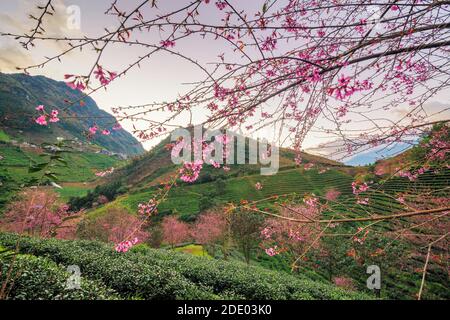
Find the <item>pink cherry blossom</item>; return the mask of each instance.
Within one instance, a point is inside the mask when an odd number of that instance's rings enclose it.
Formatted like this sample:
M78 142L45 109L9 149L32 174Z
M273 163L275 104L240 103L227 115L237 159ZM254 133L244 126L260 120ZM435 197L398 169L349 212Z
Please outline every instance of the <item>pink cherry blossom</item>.
M366 182L362 183L354 181L353 183L352 181L352 186L353 194L358 195L362 192L368 191L369 187Z
M227 3L225 1L219 0L218 2L217 0L215 4L219 10L222 10L226 8L227 7Z
M67 80L71 79L71 81L66 81L66 85L70 87L71 89L76 90L82 91L86 89L87 88L86 81L83 77L67 74L63 77Z
M357 200L357 204L366 205L370 204L369 203L369 198L358 198Z
M98 128L97 126L93 126L89 128L89 130L90 134L95 135L98 129Z
M274 256L279 254L278 248L279 247L275 246L273 247L272 247L265 249L266 254L270 256Z
M312 208L316 207L319 201L317 197L316 198L314 194L310 194L312 195L305 196L305 198L303 200L304 203L308 205L308 206Z
M185 162L183 166L180 170L180 179L185 182L189 183L193 183L194 182L198 179L199 175L200 172L203 166L203 161L199 160L192 162Z
M59 114L58 110L52 110L52 112L51 112L49 121L53 123L55 123L61 120L58 118L58 114Z
M214 168L220 168L221 166L220 164L212 159L211 158L210 163Z
M402 195L401 195L397 197L396 200L401 203L404 204L405 204L406 201L404 196Z
M261 233L261 237L266 240L271 238L272 232L273 231L269 228L267 227L263 229L262 229Z
M148 216L157 214L157 202L155 199L151 199L146 203L142 203L138 204L138 213L142 216Z
M165 41L161 41L160 44L162 47L167 48L173 47L175 46L175 42L170 40L163 40Z
M35 121L36 123L40 125L45 126L47 125L47 120L45 116L43 115L39 116Z
M44 105L40 105L35 108L37 111L44 111Z
M138 243L138 238L134 238L133 240L129 240L121 242L115 245L115 251L118 252L124 253L128 251L136 244Z

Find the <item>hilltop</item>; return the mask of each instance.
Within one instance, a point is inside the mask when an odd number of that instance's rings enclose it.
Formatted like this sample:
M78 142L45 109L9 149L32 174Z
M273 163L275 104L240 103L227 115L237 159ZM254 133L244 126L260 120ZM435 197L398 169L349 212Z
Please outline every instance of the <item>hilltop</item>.
M137 157L133 158L131 162L125 166L115 171L106 181L109 182L120 180L134 189L158 185L165 178L176 170L177 166L172 162L171 157L170 142L170 136L155 146L149 151ZM225 179L235 177L239 177L256 174L260 172L261 164L248 164L248 149L245 156L246 164L242 165L234 164L228 165L230 171L218 170L209 165L204 166L199 178L198 182L209 182L221 178ZM279 164L280 170L294 169L296 166L295 160L296 155L295 151L287 148L279 148ZM303 164L311 163L325 167L344 167L342 163L318 156L302 152L301 156ZM246 144L248 145L254 139L246 137Z

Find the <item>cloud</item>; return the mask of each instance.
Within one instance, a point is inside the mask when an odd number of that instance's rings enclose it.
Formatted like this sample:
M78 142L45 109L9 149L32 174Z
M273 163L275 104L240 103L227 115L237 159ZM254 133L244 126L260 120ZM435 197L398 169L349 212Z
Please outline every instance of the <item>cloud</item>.
M425 117L427 122L437 121L441 120L450 119L450 103L445 103L438 101L431 101L424 104L422 108L415 111L420 115ZM413 108L402 108L395 111L395 114L399 116L399 117L403 117L407 115Z
M0 71L5 72L12 72L16 71L17 67L25 67L34 64L35 60L39 61L42 59L35 56L42 54L42 55L49 56L68 48L67 43L63 42L34 40L36 47L30 50L25 50L19 42L24 40L16 40L10 37L0 37ZM43 12L34 7L30 7L29 1L22 0L17 3L15 10L8 12L0 13L0 21L2 21L1 31L16 34L30 34L30 30L35 27L36 21L28 18L29 13L37 17ZM45 30L45 36L54 37L74 37L81 36L81 30L72 28L70 24L73 20L71 14L68 9L63 0L54 0L52 3L54 7L55 11L53 15L46 15L42 25Z
M16 44L8 42L6 45L0 45L0 72L8 73L9 72L17 72L17 67L20 67L32 65L34 62L30 54L23 49L17 46Z
M342 156L342 152L345 152L345 148L344 141L339 139L335 139L337 140L334 140L322 143L314 147L312 147L305 149L305 152L319 156L322 156L331 159L335 160L339 160Z

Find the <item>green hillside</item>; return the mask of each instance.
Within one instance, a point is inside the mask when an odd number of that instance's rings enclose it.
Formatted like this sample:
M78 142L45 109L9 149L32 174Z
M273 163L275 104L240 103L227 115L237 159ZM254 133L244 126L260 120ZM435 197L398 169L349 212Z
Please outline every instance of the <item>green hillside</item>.
M159 208L161 212L172 213L177 212L185 221L191 221L205 208L229 202L238 202L242 200L259 200L270 196L296 193L300 195L311 193L322 195L329 189L336 189L344 194L351 193L350 185L353 178L347 172L350 168L344 167L341 163L302 152L302 159L304 164L313 163L315 167L308 171L298 168L294 163L295 152L281 147L279 160L280 169L276 175L266 176L260 176L261 164L252 165L248 164L243 165L233 164L229 165L230 170L226 172L222 169L217 169L208 164L204 166L197 181L193 184L189 184L179 181L177 186L170 191L169 200L161 204ZM128 209L131 213L135 212L138 204L147 201L159 186L168 176L176 171L178 167L172 163L170 152L166 145L170 143L169 137L161 142L148 152L131 160L128 164L119 168L111 175L102 180L104 186L119 184L127 187L128 193L119 197L113 202L89 214L95 216L107 212L109 207L118 206ZM264 187L260 190L256 190L255 185L258 181ZM248 163L248 150L245 158ZM223 183L223 188L217 185Z
M23 74L0 74L0 141L15 139L36 144L54 141L56 137L63 137L67 139L77 139L86 144L86 133L89 127L95 123L102 129L109 129L112 135L106 136L97 134L89 141L112 152L132 155L140 154L144 151L142 146L131 134L124 130L110 130L117 122L112 115L100 109L92 98L83 96L80 92L69 88L64 82L58 82L42 76L30 76ZM59 111L60 121L45 127L36 124L33 120L37 114L35 107L43 104L48 112L54 109Z
M115 156L98 153L75 151L63 154L63 159L71 165L59 165L54 168L59 184L64 186L63 189L56 189L61 195L63 200L67 201L71 196L81 196L85 195L89 187L88 183L92 181L96 178L95 173L104 170L122 165L124 161ZM32 179L39 179L41 173L29 173L30 167L33 163L41 163L45 160L41 156L44 151L40 148L22 148L10 143L0 142L0 212L9 201L23 188L35 184Z
M301 169L288 169L279 172L278 174L271 176L250 175L241 177L234 177L224 180L224 189L222 193L217 193L217 185L216 181L195 184L191 185L185 184L172 189L169 195L168 201L164 202L160 205L159 210L163 212L178 212L180 216L186 220L191 220L200 213L200 204L205 198L212 199L210 206L222 204L229 202L239 203L240 200L260 200L273 195L295 194L302 195L313 192L317 195L323 195L328 189L335 189L344 194L352 193L350 185L352 180L351 176L337 170L330 170L322 174L318 174L317 170L313 170L305 172ZM151 198L154 188L141 188L133 190L128 194L121 196L114 202L106 206L112 206L116 205L126 208L131 212L135 212L138 204L146 201ZM255 185L259 181L263 187L261 190L256 190ZM99 208L97 212L106 212L104 208Z

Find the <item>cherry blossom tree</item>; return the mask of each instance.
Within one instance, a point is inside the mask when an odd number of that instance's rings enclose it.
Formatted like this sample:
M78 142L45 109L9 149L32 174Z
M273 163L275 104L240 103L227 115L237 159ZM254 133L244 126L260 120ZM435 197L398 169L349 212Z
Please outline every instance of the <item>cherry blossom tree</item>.
M223 241L225 236L228 229L228 225L227 220L222 211L216 211L210 211L200 215L197 220L192 230L192 235L195 241L205 246L208 246L212 249L214 257L215 248L215 244L219 244Z
M145 224L142 219L138 215L132 214L123 209L115 208L111 208L103 215L97 218L86 218L78 223L77 232L81 238L93 240L99 240L116 244L116 251L121 252L126 252L134 245L138 243L145 242L149 237L149 232L146 231Z
M168 216L163 219L161 225L163 232L163 241L169 244L173 248L178 244L182 243L186 241L190 238L190 228L186 223L179 221L176 217L172 216Z
M69 213L69 206L58 204L57 197L53 192L42 190L27 190L21 194L19 199L8 206L4 215L0 221L0 229L5 231L31 235L45 238L54 237L69 239L75 238L76 224L72 222L78 219L83 212Z
M286 253L290 256L293 269L297 269L301 261L312 247L318 248L322 228L317 224L304 224L289 220L298 218L303 219L308 219L313 221L320 216L320 210L317 205L313 204L306 205L289 205L281 207L280 214L284 219L274 217L266 220L265 226L261 231L262 246L267 254L270 256Z

